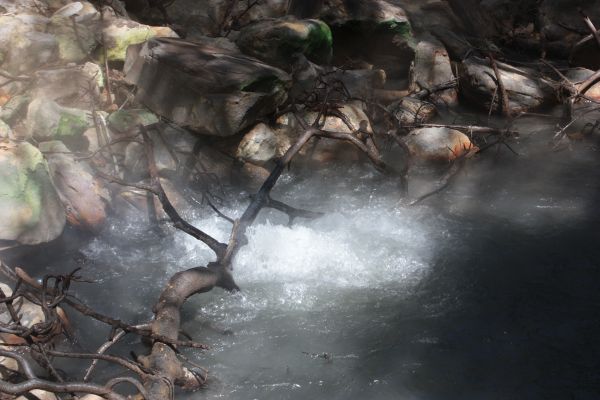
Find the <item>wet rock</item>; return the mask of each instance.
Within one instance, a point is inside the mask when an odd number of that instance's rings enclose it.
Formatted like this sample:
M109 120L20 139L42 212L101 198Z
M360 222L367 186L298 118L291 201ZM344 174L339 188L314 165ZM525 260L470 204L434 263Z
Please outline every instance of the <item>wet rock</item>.
M155 114L143 109L131 109L129 110L119 110L110 114L107 121L111 129L121 134L130 133L135 130L141 125L146 126L154 124L158 122L158 118Z
M36 71L34 75L35 79L35 86L31 93L32 98L40 99L42 98L55 101L61 105L66 106L76 106L90 109L98 107L102 100L101 93L101 89L104 85L103 76L101 69L97 64L88 62L82 65L70 66Z
M406 138L406 144L412 157L420 161L431 162L448 162L462 156L475 153L478 149L470 140L466 135L459 131L450 129L443 127L421 128L413 130Z
M269 19L253 22L241 30L236 43L242 52L256 58L263 60L272 65L285 69L290 68L290 58L296 53L303 54L309 60L319 64L325 64L329 62L332 54L332 32L326 24L318 20L299 20L287 18L281 19Z
M141 24L129 19L117 17L108 10L104 14L105 24L102 33L103 40L106 51L106 55L109 61L125 61L128 46L143 43L152 38L161 37L166 37L177 38L178 36L173 30L167 27L155 27Z
M497 63L509 100L509 109L513 115L556 103L556 97L554 89L550 82L538 76L535 71L514 67L498 62ZM500 95L493 96L496 90L495 75L487 60L472 57L459 64L460 89L461 93L472 105L485 111L489 110L493 98L494 100L494 110L500 110Z
M28 143L4 142L0 144L0 240L12 240L24 244L36 244L51 241L60 235L64 227L66 218L63 208L50 177L47 164L39 150Z
M244 136L238 147L236 155L240 159L254 163L261 164L269 161L276 157L277 153L277 138L275 133L270 127L263 123L259 123Z
M10 371L17 372L19 371L19 366L16 360L12 359L14 358L0 356L0 366L4 367L7 370L0 369L0 379L6 380L10 377L11 373ZM6 346L0 346L0 349L5 350L12 350L13 348Z
M83 1L78 1L70 3L56 11L51 18L48 31L54 35L58 42L60 60L65 63L74 62L80 62L86 59L98 45L101 40L100 27L101 29L101 15L90 2Z
M56 102L42 98L33 100L28 107L26 123L29 135L39 141L71 138L81 136L85 130L93 125L92 118L89 112L84 110L60 106Z
M231 136L248 127L258 119L271 113L285 101L290 79L288 75L282 71L222 46L218 46L211 42L189 42L176 39L159 38L150 40L141 46L130 47L125 67L127 81L138 86L137 99L154 112L180 125L206 134L220 136Z
M433 104L418 99L406 97L401 100L393 103L388 106L388 110L394 115L403 126L428 122L437 114L437 110Z
M65 209L67 220L70 224L90 231L97 231L101 229L107 217L107 207L110 196L102 180L96 177L90 166L84 161L76 159L62 142L58 141L40 143L39 147L46 157L52 179Z
M454 76L449 56L443 44L433 37L428 37L427 39L419 42L415 49L415 58L411 67L410 80L410 90L416 92L425 89L430 90L438 86L454 80ZM452 88L439 92L433 93L430 97L435 104L447 106L456 106L458 103L458 95L457 90Z
M2 69L14 74L18 74L25 73L57 60L58 56L58 42L55 36L46 32L47 27L49 20L45 17L34 15L21 15L0 15L0 64Z

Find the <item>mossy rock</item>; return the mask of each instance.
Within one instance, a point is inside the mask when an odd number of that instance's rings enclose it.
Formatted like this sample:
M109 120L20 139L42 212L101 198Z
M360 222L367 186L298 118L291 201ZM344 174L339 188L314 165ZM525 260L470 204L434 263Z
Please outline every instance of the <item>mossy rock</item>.
M87 111L78 109L60 106L56 102L45 99L36 99L29 104L26 123L28 131L28 135L40 141L47 140L71 138L81 136L87 129L93 125L91 114Z
M16 241L23 244L36 244L51 241L60 235L64 227L66 219L65 212L50 178L47 163L39 150L27 142L10 142L0 143L0 240L7 240Z
M111 129L119 133L126 133L134 129L140 125L147 126L159 122L158 117L153 113L144 109L133 109L131 110L120 110L113 113L108 117L108 124Z
M122 18L114 18L109 20L103 31L103 36L107 59L110 61L125 61L128 46L143 43L152 38L159 37L179 37L172 29L165 27L156 27L140 24L134 21ZM101 59L105 54L100 54Z
M268 19L255 22L242 29L236 43L242 52L284 69L290 69L290 57L296 53L300 53L304 55L310 60L316 63L323 64L329 63L332 53L333 38L329 25L319 20L299 20L287 18L280 19Z

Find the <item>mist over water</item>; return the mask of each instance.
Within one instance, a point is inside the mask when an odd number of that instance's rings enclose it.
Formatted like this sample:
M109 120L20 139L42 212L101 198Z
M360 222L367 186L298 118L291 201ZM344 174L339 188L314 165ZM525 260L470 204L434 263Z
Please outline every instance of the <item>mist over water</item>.
M290 227L285 216L276 211L264 211L249 232L249 241L234 261L234 276L242 292L233 295L218 289L191 298L183 308L183 330L212 348L205 352L183 350L186 355L209 370L209 386L201 392L189 394L189 399L417 399L596 398L600 394L598 354L600 292L597 288L600 255L597 205L600 186L597 151L591 144L578 143L573 149L553 154L546 145L549 136L531 130L514 145L521 156L502 150L498 157L488 154L473 162L450 189L413 208L400 198L398 183L375 173L369 165L331 165L319 170L292 169L278 184L272 197L299 207L326 213L314 221L298 220ZM78 296L95 309L138 324L151 319L151 307L169 277L175 272L211 261L213 254L203 245L181 232L160 237L133 221L115 221L104 235L89 242L82 251L85 276L98 280L100 285L77 285ZM225 242L231 225L205 210L189 217L195 224ZM430 170L414 168L410 190L414 197L436 185ZM104 326L87 324L76 327L91 342L100 343L109 332ZM223 211L234 218L242 214L247 197L239 195L225 205ZM78 262L71 256L45 265L48 271L69 270ZM126 352L133 346L140 355L147 350L133 337L113 350ZM108 368L101 376L113 376Z

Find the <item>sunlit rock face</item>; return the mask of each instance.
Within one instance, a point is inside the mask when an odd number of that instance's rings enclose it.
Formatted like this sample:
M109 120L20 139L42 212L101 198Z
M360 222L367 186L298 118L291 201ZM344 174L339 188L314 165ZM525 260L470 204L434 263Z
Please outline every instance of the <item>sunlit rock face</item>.
M138 87L137 100L144 104L154 112L178 124L203 133L218 136L231 136L248 127L258 119L272 112L286 100L290 77L284 72L255 59L241 54L230 47L208 39L203 42L189 42L181 40L161 38L149 40L142 46L130 46L125 67L126 79Z
M51 241L61 234L66 221L65 212L50 178L47 164L40 151L29 143L8 141L0 143L0 240L16 241L23 244L36 244Z
M521 68L517 68L498 63L500 74L508 96L510 113L515 114L555 104L557 99L551 82L538 76L536 72ZM499 109L501 94L494 95L497 89L494 71L487 60L472 57L459 64L460 91L461 95L472 104L484 111L489 111L491 107L495 110Z

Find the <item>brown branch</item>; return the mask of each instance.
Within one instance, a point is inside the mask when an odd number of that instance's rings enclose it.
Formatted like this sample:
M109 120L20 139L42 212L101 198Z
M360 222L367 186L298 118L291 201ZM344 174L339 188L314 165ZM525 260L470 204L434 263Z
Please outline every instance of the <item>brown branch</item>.
M500 94L501 102L501 111L504 116L508 118L511 118L509 99L506 88L505 87L499 70L493 55L490 51L488 57L491 66L495 74L497 87Z

